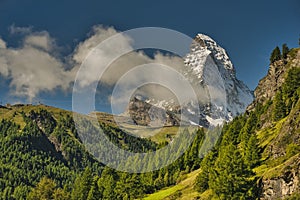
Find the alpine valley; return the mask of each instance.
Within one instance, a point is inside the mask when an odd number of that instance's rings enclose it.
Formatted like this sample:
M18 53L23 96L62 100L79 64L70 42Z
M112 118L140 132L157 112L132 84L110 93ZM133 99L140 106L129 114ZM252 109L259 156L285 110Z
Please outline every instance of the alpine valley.
M124 114L116 116L107 113L95 112L98 122L107 138L117 146L128 151L145 153L154 151L164 147L170 143L176 143L176 134L191 134L191 130L187 128L183 132L177 133L181 113L187 113L197 119L193 121L185 120L184 125L194 126L195 136L190 146L175 162L158 170L144 173L128 173L115 170L98 161L87 149L77 131L72 112L44 105L14 104L0 105L0 199L30 200L49 199L61 200L138 199L158 200L163 199L223 199L300 199L300 48L289 49L284 44L281 52L278 47L271 53L269 73L260 81L254 92L250 91L244 83L236 78L235 70L225 50L209 37L199 33L191 45L190 53L184 58L185 67L182 72L186 78L202 91L207 91L209 101L204 100L198 104L191 102L179 107L174 99L165 100L134 96ZM147 131L137 137L131 126L147 127ZM115 122L116 119L128 128L125 130ZM159 165L160 159L152 161L149 165ZM203 146L211 146L210 151L203 152ZM223 91L222 96L215 95L214 91ZM198 108L201 114L193 116ZM182 143L176 144L180 150ZM128 123L130 117L132 124ZM93 126L87 123L87 127Z

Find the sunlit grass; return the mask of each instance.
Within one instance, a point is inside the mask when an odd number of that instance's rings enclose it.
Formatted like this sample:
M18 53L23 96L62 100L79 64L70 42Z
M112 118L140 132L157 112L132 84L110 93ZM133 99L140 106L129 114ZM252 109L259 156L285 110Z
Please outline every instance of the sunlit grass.
M161 200L176 194L177 192L181 192L182 194L182 198L180 197L177 198L181 199L192 199L197 196L199 196L199 193L195 191L193 187L194 185L195 180L201 169L199 169L187 174L187 178L182 181L176 185L168 188L163 189L144 198L144 200Z

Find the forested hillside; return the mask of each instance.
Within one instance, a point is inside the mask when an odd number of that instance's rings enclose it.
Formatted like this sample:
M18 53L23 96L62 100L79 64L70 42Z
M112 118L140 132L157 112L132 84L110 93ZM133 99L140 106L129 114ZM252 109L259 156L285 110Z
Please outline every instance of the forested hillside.
M7 105L0 108L1 121L0 126L1 150L0 148L1 160L0 165L1 199L125 199L134 199L155 191L166 186L175 184L187 173L195 169L199 168L200 158L197 157L200 143L202 143L204 136L204 130L199 130L196 134L195 139L186 153L173 164L158 171L141 174L122 173L106 167L91 156L84 147L76 132L75 125L70 112L47 106L41 105L36 106L30 105ZM152 151L165 145L170 136L166 136L165 141L160 140L159 144L147 139L138 138L124 132L113 125L103 122L99 122L102 128L111 141L121 148L135 152L145 152Z
M300 188L299 182L300 162L300 55L300 49L292 49L287 55L281 56L275 56L273 51L272 55L277 59L271 58L271 65L267 76L261 80L255 91L256 99L249 107L247 112L243 115L234 119L231 123L227 124L223 127L222 136L220 142L213 151L206 156L201 163L201 172L197 178L195 188L204 196L208 199L254 199L259 197L262 199L280 199L284 198L299 199L298 193ZM279 50L276 47L275 53Z

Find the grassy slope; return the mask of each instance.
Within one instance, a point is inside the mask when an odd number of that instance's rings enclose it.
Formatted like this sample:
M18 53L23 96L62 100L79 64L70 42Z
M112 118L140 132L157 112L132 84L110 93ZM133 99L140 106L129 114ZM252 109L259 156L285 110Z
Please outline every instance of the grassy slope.
M192 199L195 197L199 196L199 193L194 190L193 187L195 180L200 171L200 169L199 169L187 174L187 175L186 179L182 180L181 182L174 186L163 189L144 198L144 200L156 200L169 199L173 196L174 198L176 195L176 199L180 199L185 200ZM181 192L181 196L180 194Z
M34 111L38 111L42 109L44 109L53 114L53 117L57 119L60 114L64 115L68 114L72 116L72 112L57 108L45 105L35 105L27 104L29 105L17 106L1 107L0 108L0 120L3 119L11 120L18 124L23 128L25 125L25 123L21 114L21 112L28 113L32 110ZM159 143L161 142L168 141L169 143L169 138L165 137L168 133L171 137L173 137L177 134L178 128L179 127L173 127L153 128L149 128L145 129L144 127L140 127L140 133L143 134L139 136L144 137L149 136L151 132L153 132L158 133L154 135L149 137L152 141ZM117 127L118 125L112 121L114 121L114 120L112 115L107 113L97 113L98 120L113 127ZM126 125L128 126L123 128L125 128L125 130L136 130L139 128L138 127L134 125L135 126L130 127L130 125ZM135 135L134 131L129 133Z
M25 123L21 114L21 112L28 113L32 110L34 111L38 111L42 109L44 109L53 114L53 117L57 119L61 112L63 114L67 114L71 115L72 113L69 111L64 110L62 109L44 105L35 105L27 104L29 105L19 106L10 106L6 108L0 108L0 120L2 119L11 120L20 125L21 129L25 126Z

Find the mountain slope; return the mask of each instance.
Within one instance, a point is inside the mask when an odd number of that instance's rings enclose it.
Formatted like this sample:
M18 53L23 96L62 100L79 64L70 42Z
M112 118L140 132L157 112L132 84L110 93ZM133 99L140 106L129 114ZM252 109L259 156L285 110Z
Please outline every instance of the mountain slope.
M26 199L28 194L35 185L44 177L50 177L56 184L58 188L64 187L68 193L76 177L86 168L90 168L95 175L100 175L104 165L95 159L86 149L81 140L78 136L72 116L72 112L43 105L27 105L20 104L16 105L11 105L1 106L0 111L0 199ZM156 149L158 145L152 141L131 136L114 126L101 122L104 131L113 143L122 148L134 151L143 152Z
M245 114L236 118L230 123L223 127L222 136L216 148L216 150L206 156L201 164L202 170L196 180L196 189L204 195L208 190L211 194L210 197L205 198L201 195L205 199L233 199L237 198L248 199L283 199L293 196L297 199L300 188L299 180L300 178L300 83L300 49L292 49L286 59L282 59L271 64L268 75L261 80L255 91L256 97L254 101L248 108ZM272 91L268 86L272 85Z
M236 118L230 123L225 125L222 131L222 136L215 149L205 157L201 164L201 169L194 172L198 174L197 179L191 182L187 188L180 183L176 186L160 190L146 198L173 199L189 199L193 198L208 199L232 199L236 198L241 199L299 199L300 187L300 86L300 49L292 49L288 55L287 59L277 61L271 64L267 76L262 79L255 91L255 100L247 109L245 114ZM229 171L230 165L234 167ZM243 168L239 169L241 163ZM236 162L240 164L232 164Z
M275 62L271 65L267 76L261 80L256 90L257 97L254 104L260 102L266 105L270 104L269 108L262 116L262 128L256 133L260 141L260 146L263 148L262 157L264 161L262 165L255 170L262 176L262 199L270 199L286 197L294 193L300 192L300 182L299 184L300 175L300 125L300 49L293 49L289 54L288 59Z

